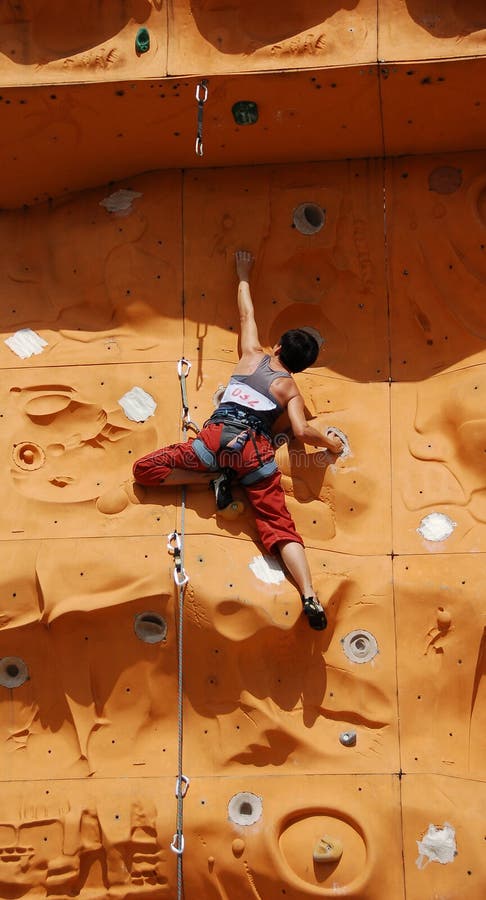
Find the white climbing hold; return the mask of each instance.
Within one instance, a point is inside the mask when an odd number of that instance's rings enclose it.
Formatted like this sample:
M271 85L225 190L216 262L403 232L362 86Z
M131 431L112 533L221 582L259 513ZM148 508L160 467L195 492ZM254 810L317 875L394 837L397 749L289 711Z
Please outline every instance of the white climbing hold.
M368 631L362 630L354 630L341 639L343 650L347 658L354 663L362 664L370 662L379 652L378 644L376 639L373 634Z
M120 189L107 197L98 204L102 206L110 213L116 213L128 215L132 210L133 201L143 196L140 192L124 189Z
M260 580L268 584L279 584L285 580L285 576L283 571L277 560L270 556L255 556L250 563L249 567L256 577Z
M228 804L228 817L234 824L247 826L255 824L261 818L263 811L263 805L261 797L258 796L251 792L240 792L232 797Z
M5 344L18 356L23 359L42 353L44 349L48 344L43 338L34 331L29 328L23 328L14 333L11 337L4 340Z
M434 512L424 517L421 521L420 525L417 529L418 533L427 540L436 542L444 540L450 536L457 524L446 515L441 513Z
M139 387L135 386L118 400L119 405L122 407L128 419L137 422L143 422L154 414L157 404L152 396Z
M338 428L334 426L329 426L326 431L326 436L336 436L340 439L343 444L343 448L338 455L339 458L343 459L347 457L351 454L351 451L348 439L344 432ZM332 451L328 451L326 452L332 453Z
M445 822L442 828L431 824L421 841L417 841L419 856L416 861L417 868L422 869L428 865L431 860L443 864L452 862L457 854L457 850L455 838L455 831L454 827Z

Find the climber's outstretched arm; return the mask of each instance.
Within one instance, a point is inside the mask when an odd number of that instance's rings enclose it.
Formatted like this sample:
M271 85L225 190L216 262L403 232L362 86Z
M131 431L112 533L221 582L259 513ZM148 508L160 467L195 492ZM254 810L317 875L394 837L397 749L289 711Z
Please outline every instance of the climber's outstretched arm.
M323 447L337 454L343 450L343 443L337 435L333 434L323 434L307 422L305 415L304 401L301 395L298 394L289 400L287 407L288 414L294 435L299 440L316 447Z
M252 254L248 251L238 250L235 255L237 275L239 280L237 297L240 320L240 335L241 355L244 356L262 352L262 349L255 320L253 304L249 284L250 274L254 261Z

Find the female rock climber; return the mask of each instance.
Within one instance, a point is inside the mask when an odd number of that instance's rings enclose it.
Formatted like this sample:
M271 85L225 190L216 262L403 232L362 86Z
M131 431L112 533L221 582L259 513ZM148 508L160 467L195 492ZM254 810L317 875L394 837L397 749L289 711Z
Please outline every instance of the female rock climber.
M259 536L268 553L278 553L300 592L304 611L312 628L322 631L327 625L325 612L315 593L303 542L288 511L272 444L272 426L283 411L287 410L294 436L306 443L339 454L344 448L339 436L331 431L324 435L305 421L304 401L291 374L305 370L315 361L319 352L319 343L312 329L300 328L285 332L269 354L264 352L258 335L249 283L253 257L247 250L236 251L236 267L239 280L237 298L240 320L241 357L217 408L196 438L156 450L135 462L133 472L136 482L143 485L182 485L212 479L218 508L223 509L232 502L231 479L236 478L243 487L253 508Z

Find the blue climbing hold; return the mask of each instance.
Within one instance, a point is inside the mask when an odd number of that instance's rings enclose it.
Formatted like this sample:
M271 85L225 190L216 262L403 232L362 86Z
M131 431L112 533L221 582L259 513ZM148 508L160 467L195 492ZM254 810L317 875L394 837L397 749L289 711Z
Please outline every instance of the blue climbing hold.
M138 31L136 35L135 42L136 51L139 55L146 52L150 49L150 35L148 29L142 26Z

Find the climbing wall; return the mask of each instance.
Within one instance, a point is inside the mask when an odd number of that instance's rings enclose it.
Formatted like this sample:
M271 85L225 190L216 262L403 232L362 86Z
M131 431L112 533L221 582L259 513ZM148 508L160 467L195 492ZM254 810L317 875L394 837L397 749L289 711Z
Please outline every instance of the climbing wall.
M0 608L0 899L23 898L269 900L340 896L362 900L482 900L485 892L486 625L484 609L486 458L485 378L486 174L483 48L486 20L482 2L379 1L347 2L278 4L191 2L79 3L79 22L64 17L64 4L28 1L0 12L0 156L3 166L0 225L0 441L4 468L0 488L1 603ZM317 590L330 619L326 632L313 632L301 616L299 595L274 558L262 555L251 513L222 519L206 487L188 488L184 513L180 490L135 486L130 470L137 457L182 436L179 360L184 357L190 418L200 425L210 415L239 355L234 251L243 246L255 254L252 290L262 343L270 348L285 329L307 323L322 332L326 342L314 367L296 377L315 427L336 426L346 434L350 453L336 461L296 442L283 418L277 455L289 508L305 541ZM179 598L167 535L184 532L183 716L179 708ZM210 87L203 114L205 157L195 158L195 83L207 73ZM191 780L183 804L183 854L178 868L175 793L182 733L183 773ZM234 125L232 103L254 98L261 116L253 126ZM134 54L134 40L143 25L151 46Z

